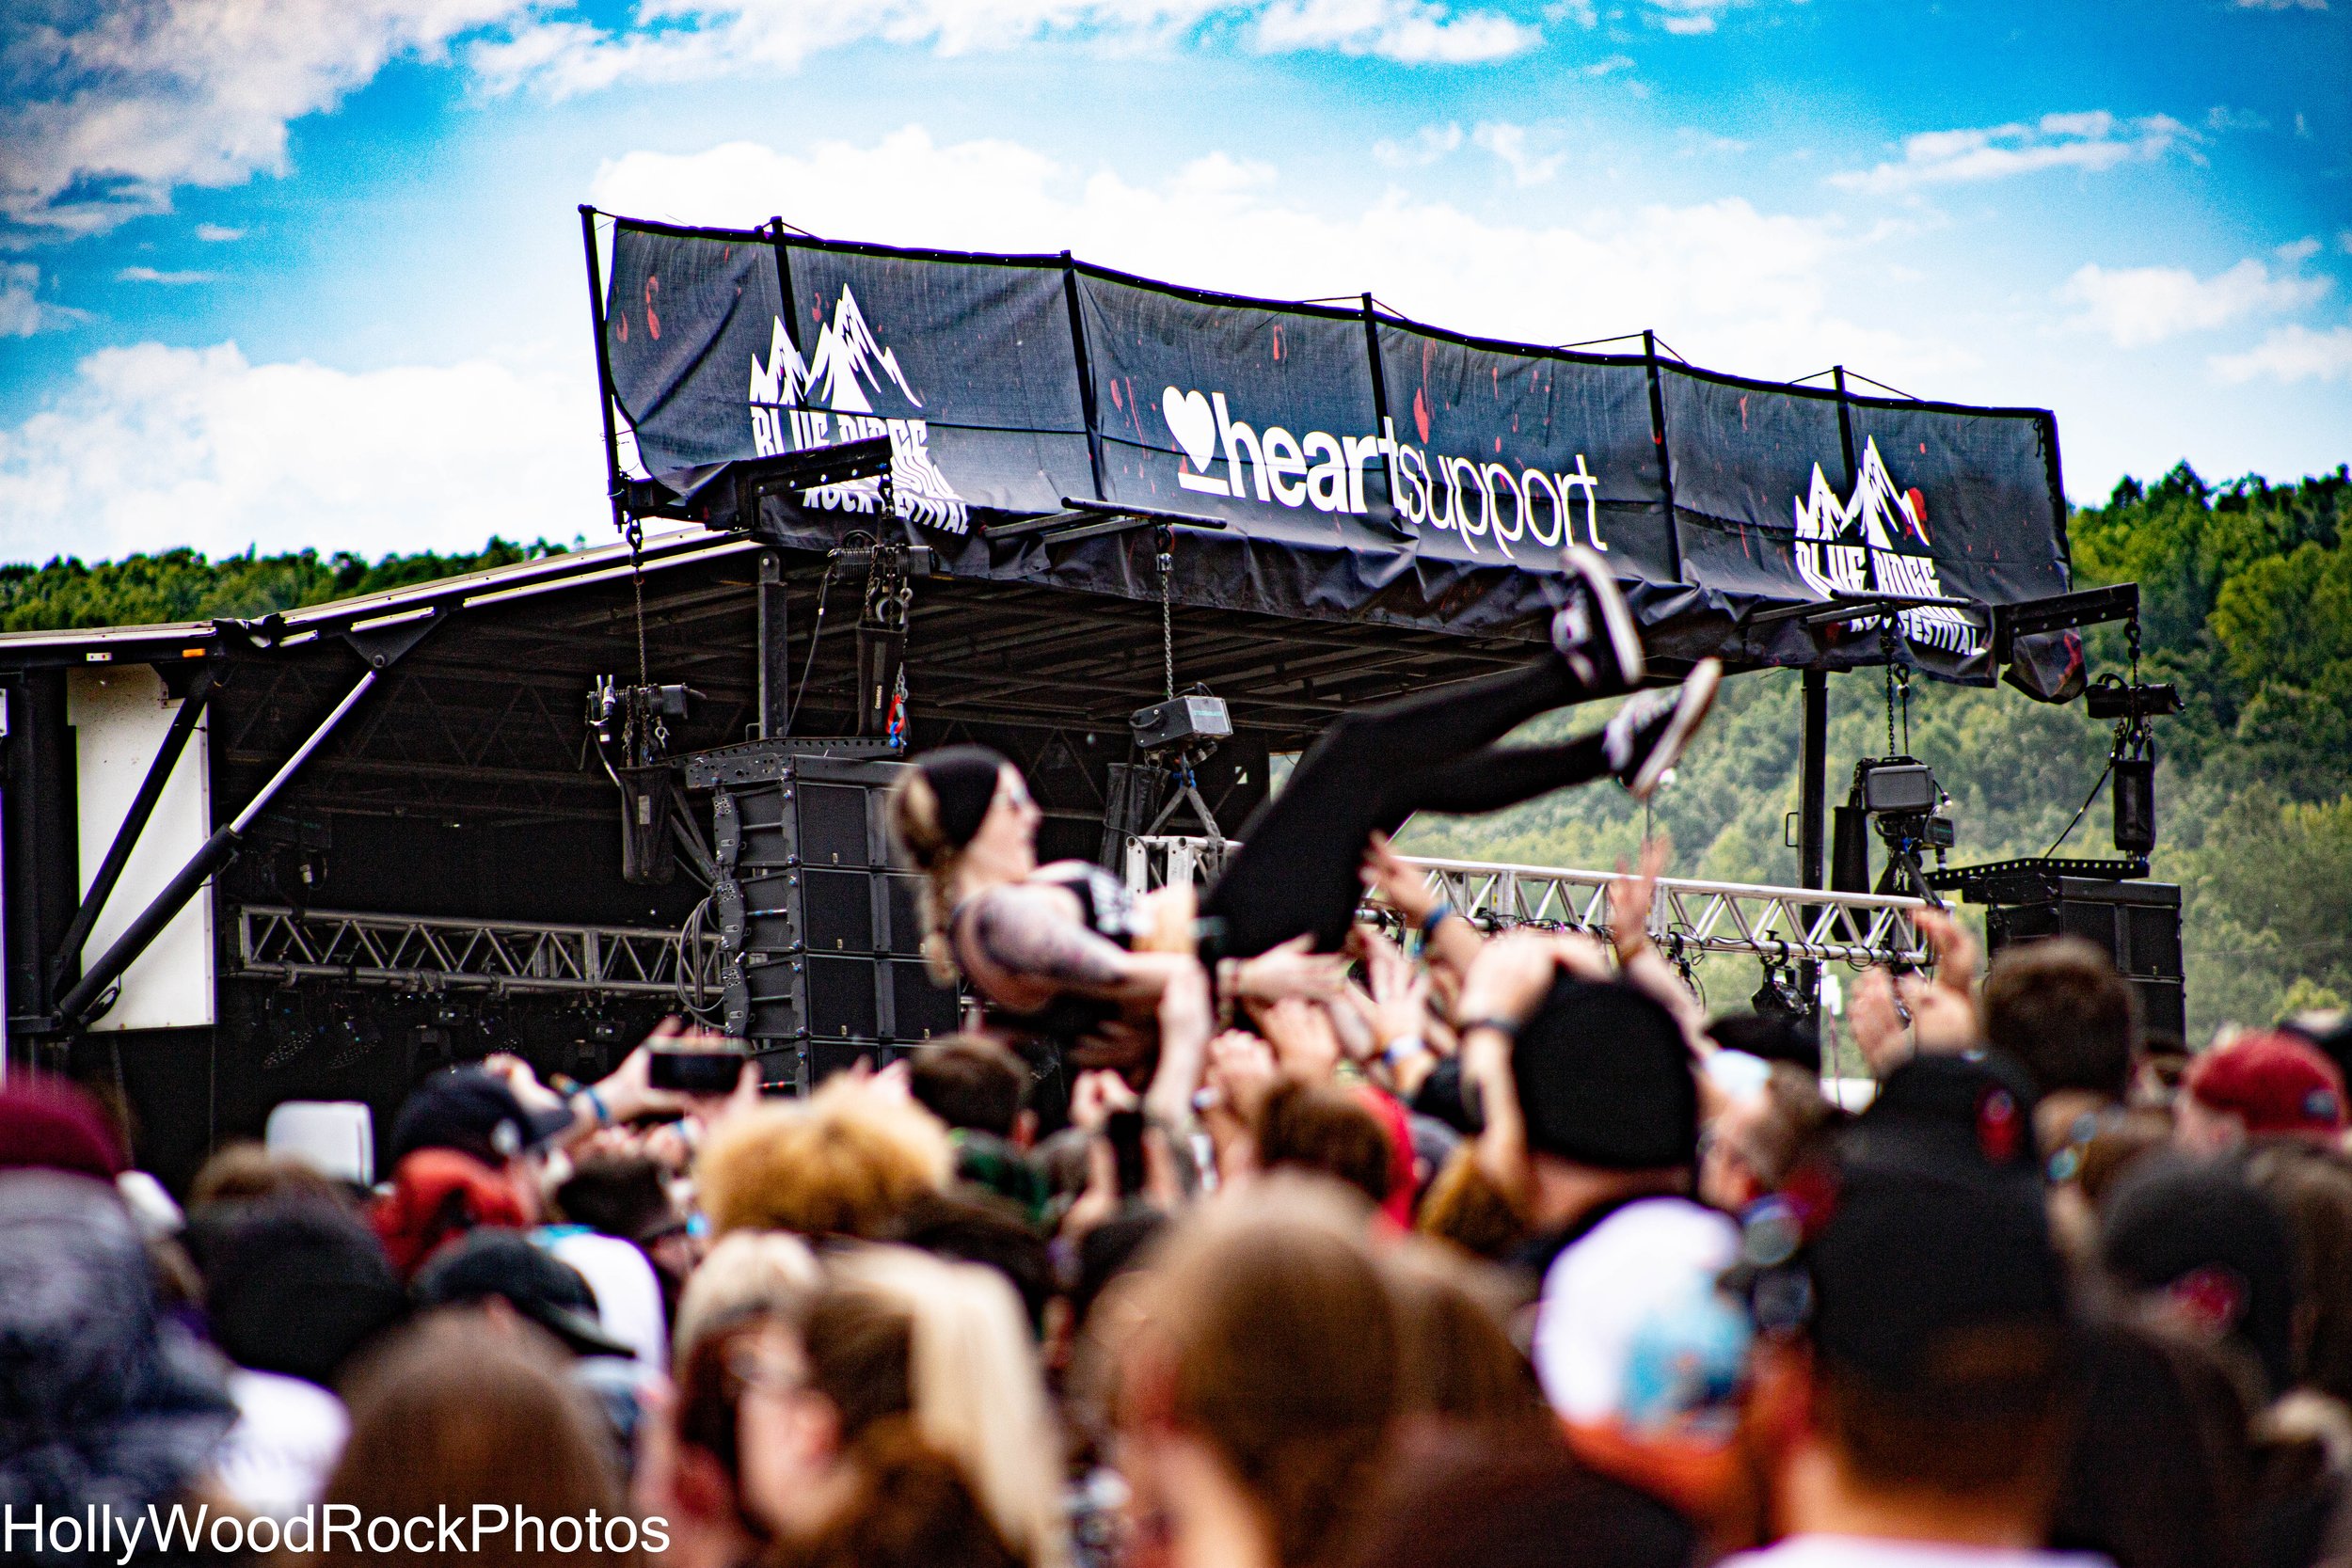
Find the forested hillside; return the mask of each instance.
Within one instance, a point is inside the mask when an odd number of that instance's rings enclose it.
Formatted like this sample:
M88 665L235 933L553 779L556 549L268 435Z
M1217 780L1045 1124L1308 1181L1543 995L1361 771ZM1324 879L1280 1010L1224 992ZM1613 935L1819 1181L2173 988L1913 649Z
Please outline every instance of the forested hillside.
M2201 1035L2221 1021L2266 1022L2292 1007L2352 1001L2352 546L2340 531L2352 516L2352 472L2274 486L2255 477L2210 486L2184 464L2148 488L2127 479L2103 507L2075 511L2069 523L2078 585L2134 579L2143 586L2145 674L2180 682L2188 709L2158 723L2160 834L2154 873L2185 888L2190 1027ZM492 541L476 556L237 556L215 562L186 549L91 566L72 561L0 568L0 628L16 629L252 615L532 558L558 547ZM1920 680L1911 683L1909 751L1931 763L1958 802L1958 863L2043 852L2052 846L2102 771L2110 734L2082 707L2041 705L2010 689L1969 689ZM1784 816L1796 806L1799 676L1777 671L1728 681L1716 720L1650 814L1675 838L1678 874L1787 883L1796 879L1795 851L1784 847ZM1406 843L1422 853L1601 867L1635 851L1645 814L1615 789L1585 789L1487 819L1416 821ZM1842 799L1853 760L1886 749L1886 705L1876 672L1832 680L1832 798ZM1716 960L1700 973L1713 1006L1736 1005L1756 984L1754 966ZM2070 852L2109 854L2107 803L2102 796L2073 831ZM2112 626L2090 635L2092 672L2123 669L2123 635Z
M2153 874L2184 884L2190 1031L2200 1036L2223 1020L2266 1022L2286 1009L2352 1001L2352 546L2339 531L2352 519L2352 476L2345 471L2284 486L2250 478L2213 487L2183 465L2148 488L2127 479L2102 508L2076 510L2069 523L2078 585L2136 579L2143 586L2143 674L2180 683L2187 711L2158 722L2160 839ZM2112 726L2090 721L2082 704L2049 707L2006 687L1979 689L1913 681L1909 751L1931 763L1958 803L1956 864L2047 851L2103 770ZM1714 721L1652 810L1657 826L1674 835L1677 874L1788 883L1796 879L1796 851L1783 847L1783 817L1796 806L1799 675L1776 671L1729 680ZM1408 831L1407 848L1467 857L1601 867L1634 851L1645 814L1619 791L1587 788L1486 820L1420 819ZM1832 679L1831 797L1842 800L1854 759L1886 749L1884 688L1874 671ZM1755 967L1714 960L1700 971L1713 1006L1736 1005L1756 984ZM2103 792L2066 842L2069 853L2112 855L2107 800ZM2092 673L2125 668L2122 632L2108 626L2090 635Z

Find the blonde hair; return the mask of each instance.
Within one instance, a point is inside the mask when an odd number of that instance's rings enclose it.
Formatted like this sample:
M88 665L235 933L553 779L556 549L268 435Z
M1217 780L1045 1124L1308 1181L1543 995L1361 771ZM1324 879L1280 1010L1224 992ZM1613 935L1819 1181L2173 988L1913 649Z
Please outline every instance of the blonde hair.
M1061 1442L1052 1418L1033 1339L1019 1298L1001 1275L981 1265L949 1261L903 1246L870 1246L845 1253L830 1264L831 1279L840 1287L867 1296L908 1322L908 1391L914 1426L926 1442L956 1462L988 1516L1017 1552L1038 1568L1063 1568L1071 1556L1061 1496Z
M744 1229L785 1229L810 1235L881 1236L920 1196L944 1190L951 1179L954 1156L946 1130L936 1117L907 1099L889 1097L865 1082L841 1074L803 1101L771 1103L726 1120L711 1137L696 1166L704 1211L719 1235Z
M930 974L942 985L953 985L961 976L947 934L954 905L953 890L963 849L950 841L940 825L938 797L919 768L908 767L891 786L886 796L886 815L893 841L907 866L923 874L924 881L918 911L923 929L922 952Z
M696 1343L710 1332L740 1317L756 1313L775 1313L793 1318L822 1283L822 1270L812 1250L799 1237L776 1231L740 1230L721 1240L696 1267L680 1294L673 1334L673 1362L681 1377Z

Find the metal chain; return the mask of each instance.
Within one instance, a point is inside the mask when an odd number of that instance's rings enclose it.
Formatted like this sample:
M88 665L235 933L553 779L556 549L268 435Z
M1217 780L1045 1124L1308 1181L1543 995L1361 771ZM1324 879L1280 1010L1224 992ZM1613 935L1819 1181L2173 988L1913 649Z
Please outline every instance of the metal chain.
M1157 530L1158 553L1156 562L1160 577L1165 684L1167 697L1172 700L1175 695L1173 641L1172 629L1172 529L1163 526Z
M1883 661L1884 695L1887 734L1887 755L1901 754L1897 741L1896 718L1897 702L1895 666L1895 638L1892 616L1882 615L1880 622L1881 650Z

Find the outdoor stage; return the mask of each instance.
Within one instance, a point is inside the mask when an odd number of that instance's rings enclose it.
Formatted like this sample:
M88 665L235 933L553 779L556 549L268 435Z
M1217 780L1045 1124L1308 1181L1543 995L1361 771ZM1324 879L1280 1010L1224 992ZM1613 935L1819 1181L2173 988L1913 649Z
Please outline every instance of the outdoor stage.
M1833 671L1890 659L1986 684L2030 641L2130 611L2119 592L2069 594L2054 420L2042 410L1979 410L1717 375L1666 358L1481 342L1362 310L1228 299L1043 258L964 258L627 224L604 238L586 214L617 519L644 539L249 622L2 635L8 1053L118 1083L139 1118L143 1161L175 1180L283 1099L358 1099L387 1108L429 1067L499 1048L587 1078L683 998L790 1061L921 1039L902 885L885 862L873 795L898 751L977 738L1017 760L1046 813L1041 853L1126 863L1125 796L1134 710L1200 683L1228 702L1234 732L1198 770L1202 796L1228 832L1264 797L1273 755L1299 751L1350 707L1518 664L1541 648L1564 538L1609 545L1665 679L1709 655L1740 671L1799 670L1807 693L1800 890L1670 886L1660 917L1692 948L1800 960L1915 955L1901 898L1814 894L1827 884L1826 681ZM1461 907L1504 919L1590 920L1601 877L1571 870L1438 866ZM600 681L693 691L633 771L593 739L582 706ZM824 788L863 791L845 838L809 816ZM624 804L650 813L630 854L670 879L624 877ZM664 277L658 348L644 304Z

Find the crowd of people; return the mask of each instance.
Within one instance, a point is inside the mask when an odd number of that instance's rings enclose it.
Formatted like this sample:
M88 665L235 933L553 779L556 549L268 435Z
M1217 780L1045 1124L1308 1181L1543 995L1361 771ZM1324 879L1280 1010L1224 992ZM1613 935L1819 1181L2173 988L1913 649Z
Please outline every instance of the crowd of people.
M658 1055L719 1046L672 1023L585 1086L498 1056L425 1078L397 1111L373 1185L261 1144L220 1148L177 1201L135 1168L120 1117L73 1084L19 1075L0 1095L0 1553L26 1562L464 1557L497 1562L660 1560L697 1568L1430 1568L2117 1564L2123 1568L2300 1568L2352 1560L2352 1189L2339 1019L2225 1036L2192 1055L2139 1037L2130 988L2098 950L2064 938L1982 957L1953 919L1922 912L1930 968L1863 975L1843 1025L1871 1072L1867 1105L1825 1091L1812 1023L1782 1013L1709 1016L1650 939L1656 857L1613 884L1604 930L1484 930L1439 900L1381 837L1409 806L1391 797L1346 824L1349 926L1326 921L1328 846L1285 863L1261 819L1256 880L1192 908L1182 893L1136 902L1080 869L1035 865L1035 812L1009 764L967 752L917 760L892 806L905 854L930 877L935 959L980 996L971 1032L777 1096L748 1057L731 1093L694 1097L655 1086ZM1479 769L1604 770L1643 790L1703 719L1712 673L1574 751L1516 761L1490 712L1453 742ZM1552 693L1630 688L1643 674L1596 602L1562 628Z

